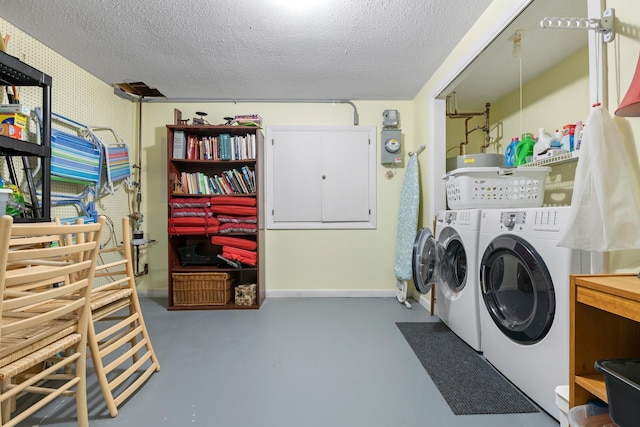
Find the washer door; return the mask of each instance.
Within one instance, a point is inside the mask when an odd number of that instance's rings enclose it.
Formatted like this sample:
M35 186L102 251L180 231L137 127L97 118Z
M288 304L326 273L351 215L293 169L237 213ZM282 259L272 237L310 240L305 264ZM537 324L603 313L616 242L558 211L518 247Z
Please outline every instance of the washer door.
M437 244L431 230L427 228L423 228L418 231L413 248L413 260L412 269L414 285L420 293L425 294L431 290L431 284L437 280L438 256Z
M495 238L488 246L483 255L480 267L480 278L482 294L485 305L496 326L509 338L521 344L533 344L543 339L551 327L555 314L555 294L552 279L542 258L526 240L514 235L503 235Z
M452 227L447 227L442 230L439 235L438 242L439 250L441 247L441 257L439 271L439 278L443 285L443 291L454 294L459 293L465 286L467 281L468 269L468 262L466 250L458 233Z

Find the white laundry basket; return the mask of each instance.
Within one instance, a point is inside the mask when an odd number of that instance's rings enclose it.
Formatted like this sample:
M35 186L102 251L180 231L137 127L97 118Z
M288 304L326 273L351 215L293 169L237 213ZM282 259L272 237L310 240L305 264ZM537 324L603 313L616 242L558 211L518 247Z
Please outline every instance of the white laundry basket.
M447 201L450 209L490 208L515 208L538 207L543 205L546 179L552 168L549 167L505 168L499 167L480 167L476 168L461 168L448 172L443 178L446 182Z

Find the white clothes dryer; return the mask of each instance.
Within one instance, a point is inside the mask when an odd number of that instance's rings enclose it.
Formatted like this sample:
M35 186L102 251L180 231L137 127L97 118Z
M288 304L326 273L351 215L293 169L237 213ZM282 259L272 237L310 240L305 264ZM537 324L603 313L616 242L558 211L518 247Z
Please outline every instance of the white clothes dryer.
M476 209L467 210L438 211L434 232L425 227L419 231L414 244L413 278L418 292L425 293L430 292L432 284L435 284L435 293L436 299L435 312L448 327L476 351L481 351L480 330L478 309L479 299L478 270L478 246L480 210Z
M554 391L557 385L569 384L569 275L589 271L589 253L557 246L558 238L568 221L568 207L549 208L505 209L501 210L482 210L479 241L481 302L480 315L482 349L486 360L543 409L554 417L558 417Z

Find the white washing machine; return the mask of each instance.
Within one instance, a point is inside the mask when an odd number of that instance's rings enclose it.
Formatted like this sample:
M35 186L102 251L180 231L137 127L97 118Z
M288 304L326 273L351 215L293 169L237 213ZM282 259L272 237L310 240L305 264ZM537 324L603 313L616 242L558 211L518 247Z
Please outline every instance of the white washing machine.
M414 283L418 282L417 289L421 288L420 284L429 286L421 286L425 292L429 290L431 283L435 283L435 314L457 335L476 351L481 351L479 312L478 253L478 242L481 210L477 209L438 211L434 233L427 229L422 229L418 234L414 248ZM416 272L424 272L420 277L416 277Z
M481 216L479 245L480 289L480 321L482 333L482 349L487 360L517 387L553 417L558 418L554 391L557 385L569 384L569 274L589 272L589 253L556 246L558 238L568 219L568 207L549 208L505 209L501 210L483 210Z

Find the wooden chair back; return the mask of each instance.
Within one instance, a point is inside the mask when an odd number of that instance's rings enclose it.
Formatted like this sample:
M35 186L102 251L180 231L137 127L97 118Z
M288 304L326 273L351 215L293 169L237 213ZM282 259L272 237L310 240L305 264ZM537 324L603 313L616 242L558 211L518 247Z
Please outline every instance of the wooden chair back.
M118 408L139 389L143 386L153 373L160 371L160 365L151 343L138 297L132 259L132 248L129 218L122 219L122 243L113 247L101 248L94 275L101 283L95 283L91 295L91 321L88 327L88 343L94 370L110 415L114 417L118 414Z
M104 220L103 216L95 224L69 225L60 225L52 223L35 223L13 224L11 217L3 216L0 220L0 262L4 268L0 268L0 312L2 317L0 324L0 366L2 417L5 421L10 418L8 402L23 391L49 394L53 397L43 399L11 421L16 423L55 397L76 386L79 425L87 424L86 391L86 343L90 313L90 301L93 279ZM18 384L13 384L11 379L39 365L43 368L41 372ZM38 382L52 377L63 380L60 387L45 388L33 386ZM60 377L56 372L73 364L77 365L74 373ZM53 365L46 369L45 363L53 359Z

